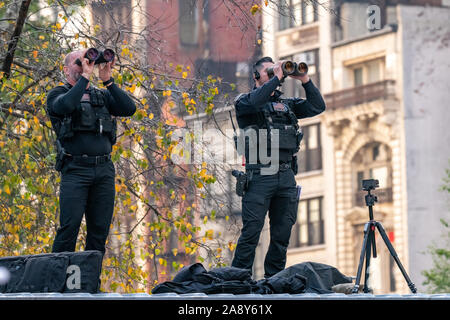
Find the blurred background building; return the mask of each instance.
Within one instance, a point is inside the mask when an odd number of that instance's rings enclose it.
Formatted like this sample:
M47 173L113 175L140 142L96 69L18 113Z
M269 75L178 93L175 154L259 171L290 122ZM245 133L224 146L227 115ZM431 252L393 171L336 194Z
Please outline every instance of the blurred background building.
M297 222L293 230L288 253L288 265L306 261L321 262L335 266L343 273L355 276L363 237L363 227L369 217L361 185L362 179L379 179L378 202L374 208L375 219L381 221L402 262L406 267L412 280L420 288L423 281L421 271L431 267L431 257L425 254L428 245L439 237L441 227L439 219L448 216L449 208L444 195L439 189L450 159L449 98L450 9L448 1L332 1L321 5L316 1L277 1L263 15L263 54L277 59L290 59L307 62L310 66L311 77L326 99L327 109L321 116L299 121L305 133L300 152L298 182L303 187ZM410 292L391 255L377 233L377 249L380 257L371 261L372 286L376 292ZM298 82L286 81L283 90L286 96L303 96L304 92ZM268 248L268 229L259 250L259 258L256 270L261 276L263 271L263 253ZM370 5L376 5L375 9L368 11Z

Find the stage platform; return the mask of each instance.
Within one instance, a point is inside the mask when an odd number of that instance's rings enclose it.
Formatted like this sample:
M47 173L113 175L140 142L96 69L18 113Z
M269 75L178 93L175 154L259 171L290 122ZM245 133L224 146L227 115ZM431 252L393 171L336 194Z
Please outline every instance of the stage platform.
M361 293L359 294L351 294L347 295L342 293L326 294L272 294L268 295L254 294L244 294L240 295L228 294L215 294L207 295L203 293L179 294L174 293L156 294L151 295L144 293L129 294L109 293L100 293L96 294L82 293L5 293L0 295L0 301L3 300L262 300L348 300L356 301L361 300L441 300L446 300L450 301L450 293L444 294L407 294L403 295L395 294L382 294L378 295Z

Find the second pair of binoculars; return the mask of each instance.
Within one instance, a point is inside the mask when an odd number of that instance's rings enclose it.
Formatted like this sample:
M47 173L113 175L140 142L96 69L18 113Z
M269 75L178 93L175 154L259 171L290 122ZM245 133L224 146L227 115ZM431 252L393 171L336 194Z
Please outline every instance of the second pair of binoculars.
M89 63L95 62L94 64L96 65L101 63L112 62L115 56L115 52L111 49L106 49L102 51L99 50L95 48L89 48L86 52L84 56L85 59L86 57L89 61ZM75 63L80 66L82 65L80 59L76 59Z
M281 66L283 73L284 77L286 77L290 75L297 76L305 76L308 72L308 65L304 62L296 63L298 62L290 61L284 61ZM267 73L270 79L271 78L275 75L274 74L273 67L269 67L271 68L267 68Z

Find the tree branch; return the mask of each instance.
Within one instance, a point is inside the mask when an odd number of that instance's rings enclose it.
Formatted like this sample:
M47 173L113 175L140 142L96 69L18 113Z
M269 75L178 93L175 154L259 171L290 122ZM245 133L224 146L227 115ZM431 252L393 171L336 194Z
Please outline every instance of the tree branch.
M2 70L5 74L5 78L9 78L11 73L11 67L13 60L18 41L22 32L23 27L28 11L31 0L23 0L21 6L19 10L19 14L16 21L16 26L13 33L11 38L3 65Z

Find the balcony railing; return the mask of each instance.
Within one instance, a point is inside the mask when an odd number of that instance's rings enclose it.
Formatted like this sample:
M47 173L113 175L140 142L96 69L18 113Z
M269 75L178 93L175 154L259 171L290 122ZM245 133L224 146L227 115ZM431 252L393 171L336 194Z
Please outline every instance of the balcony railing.
M385 80L379 82L373 83L339 91L329 94L325 95L326 104L328 109L331 110L348 107L359 104L381 99L386 99L394 96L394 90L395 80Z
M376 203L389 203L393 201L392 187L387 188L376 189L370 193L373 194L377 196L378 202ZM362 207L366 206L365 199L365 195L367 195L367 191L359 191L354 194L354 206L357 206Z

